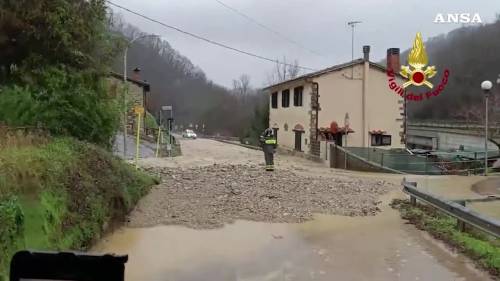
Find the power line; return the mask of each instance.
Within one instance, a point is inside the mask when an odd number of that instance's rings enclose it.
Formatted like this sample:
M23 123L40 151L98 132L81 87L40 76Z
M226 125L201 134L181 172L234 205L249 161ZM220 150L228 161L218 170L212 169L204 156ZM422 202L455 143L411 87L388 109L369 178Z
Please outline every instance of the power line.
M219 0L213 0L215 1L226 8L230 10L243 17L249 21L264 29L285 40L309 52L322 57L326 57L324 55L316 51L310 49L306 47L300 43L285 35L280 32L273 29L263 24L251 17L238 10Z
M297 67L301 69L312 71L318 71L312 68L296 65L290 64L285 62L281 62L275 59L273 59L246 51L235 48L230 46L195 34L182 29L162 22L122 6L114 3L108 0L105 1L113 6L121 9L150 21L161 25L168 28L184 34L189 36L223 48L227 49L243 54L271 62L293 67Z

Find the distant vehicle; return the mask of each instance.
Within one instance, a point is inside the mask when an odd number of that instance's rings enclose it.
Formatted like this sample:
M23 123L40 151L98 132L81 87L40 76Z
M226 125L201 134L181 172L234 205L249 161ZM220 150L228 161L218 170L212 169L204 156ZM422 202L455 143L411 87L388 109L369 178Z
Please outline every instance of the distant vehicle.
M195 131L188 129L187 129L183 132L182 137L185 138L196 139L197 137L196 133L193 132Z

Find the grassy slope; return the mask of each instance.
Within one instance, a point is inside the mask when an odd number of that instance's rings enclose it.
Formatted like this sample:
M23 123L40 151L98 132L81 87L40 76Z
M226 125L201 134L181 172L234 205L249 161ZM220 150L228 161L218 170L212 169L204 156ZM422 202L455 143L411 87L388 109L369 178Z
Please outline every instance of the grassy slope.
M84 250L103 233L105 226L115 221L120 221L134 205L149 189L154 183L153 179L115 158L108 152L98 147L66 138L58 138L36 145L7 146L0 150L0 226L0 281L2 274L6 274L10 256L17 250L23 248L55 250L62 249Z
M408 220L420 229L427 231L437 238L442 240L455 247L470 257L482 267L487 270L493 275L500 276L500 240L474 230L470 229L466 232L461 232L456 229L456 220L449 216L438 212L431 207L422 205L413 206L406 200L394 200L392 206L400 210L403 218Z

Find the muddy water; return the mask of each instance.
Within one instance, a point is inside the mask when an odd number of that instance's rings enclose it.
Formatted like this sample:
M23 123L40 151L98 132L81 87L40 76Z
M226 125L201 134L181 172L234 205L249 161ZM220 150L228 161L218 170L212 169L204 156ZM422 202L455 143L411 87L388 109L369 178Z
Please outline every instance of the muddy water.
M467 207L475 211L488 217L493 218L500 221L500 200L496 200L498 201L480 202L469 203L468 202Z
M375 217L355 218L336 216L317 216L315 220L301 224L271 224L255 222L240 221L217 230L197 230L174 226L160 226L149 228L122 228L103 240L93 248L92 252L112 252L129 255L126 272L126 280L156 281L239 280L427 280L490 280L488 275L475 269L471 262L460 255L455 254L411 225L404 224L397 212L385 206L383 212Z
M423 190L425 190L433 194L452 200L478 198L485 197L480 194L472 190L471 187L476 184L484 180L486 178L483 176L425 176L411 177L410 175L410 181L417 181L417 187Z
M483 198L487 196L500 196L500 177L490 177L486 178L483 176L430 176L426 177L420 177L410 178L411 181L417 182L417 187L424 190L450 200L473 199ZM467 203L467 207L488 217L500 219L500 200L495 201Z
M500 197L500 177L492 177L473 184L472 189L473 191L482 195L499 195Z

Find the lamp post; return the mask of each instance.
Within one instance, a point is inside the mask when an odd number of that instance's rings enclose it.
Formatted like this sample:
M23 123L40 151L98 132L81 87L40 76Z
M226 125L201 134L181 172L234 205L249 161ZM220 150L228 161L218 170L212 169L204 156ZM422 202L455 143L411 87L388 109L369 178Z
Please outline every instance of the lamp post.
M493 85L491 81L486 80L481 83L481 88L485 96L485 131L484 148L485 152L484 163L484 175L487 176L488 162L488 101L490 93L490 91Z
M158 35L152 34L147 34L135 38L127 42L127 44L124 53L124 57L123 62L124 60L123 71L123 80L124 84L123 97L122 99L123 103L122 105L124 110L123 121L123 150L124 158L128 157L127 156L127 115L128 117L127 102L128 87L127 76L127 57L129 48L132 44L138 40L148 37L158 37Z

